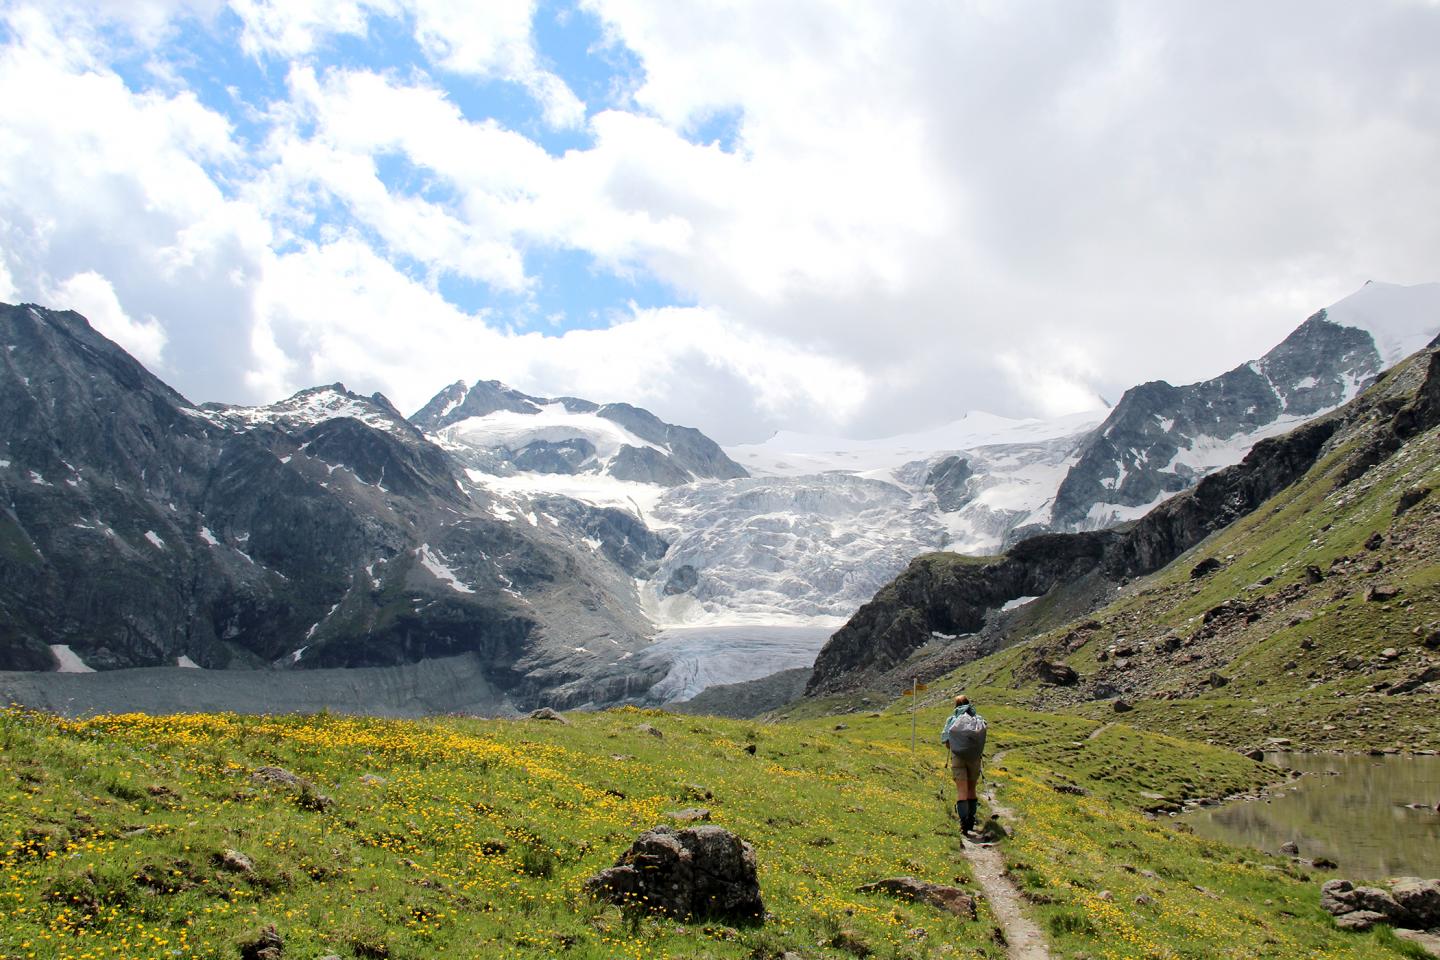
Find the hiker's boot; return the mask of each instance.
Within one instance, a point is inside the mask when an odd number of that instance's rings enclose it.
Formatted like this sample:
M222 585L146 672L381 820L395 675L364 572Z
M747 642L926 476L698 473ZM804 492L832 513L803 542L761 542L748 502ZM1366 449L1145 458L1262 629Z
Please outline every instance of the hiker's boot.
M965 801L961 800L958 800L955 805L955 811L958 819L963 823L966 817L966 810Z
M964 807L961 815L962 823L962 830L967 833L974 831L976 815L977 801L973 800L962 801Z

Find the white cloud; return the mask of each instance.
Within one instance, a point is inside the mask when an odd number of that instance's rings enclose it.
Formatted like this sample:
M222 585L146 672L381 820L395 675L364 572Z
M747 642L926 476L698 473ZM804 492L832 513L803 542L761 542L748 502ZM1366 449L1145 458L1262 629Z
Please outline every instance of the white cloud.
M367 33L370 18L374 15L395 16L401 12L400 4L387 0L228 0L229 6L244 24L241 43L246 52L255 55L268 54L288 58L310 54L317 46L336 35L363 36Z
M72 39L33 29L24 41L0 49L0 182L0 229L16 296L43 302L56 295L74 295L113 321L110 330L148 360L172 361L157 372L181 380L180 389L202 388L233 397L248 351L235 346L248 339L250 287L262 271L269 240L268 228L247 205L227 199L209 171L230 169L241 160L227 120L202 106L193 94L134 93L114 73L73 56Z
M375 17L402 20L413 26L414 37L431 63L443 70L460 75L511 82L527 90L541 107L546 123L553 127L576 127L585 121L585 106L564 81L541 65L530 33L536 5L534 0L293 0L228 0L230 7L245 25L240 42L249 53L292 59L313 54L333 36L366 36Z
M4 259L0 256L0 301L13 302L18 299L18 292Z
M513 81L528 90L542 107L545 121L553 127L576 127L585 121L585 105L561 79L540 66L531 34L536 8L535 0L414 0L415 36L432 61L444 69L457 73Z
M712 311L695 307L635 311L604 330L575 330L558 337L500 332L482 315L467 314L401 272L357 238L349 237L324 245L309 245L278 258L269 272L257 306L262 319L262 348L255 352L268 360L249 371L249 384L262 395L279 396L312 384L339 380L360 391L381 390L405 411L417 409L442 386L457 379L497 378L538 394L588 396L648 405L681 422L706 422L728 440L742 435L713 416L717 408L729 406L725 419L761 431L770 417L799 410L827 424L845 420L865 399L870 386L864 372L745 328Z
M126 314L110 281L96 272L90 271L71 276L46 294L47 302L56 309L71 309L84 315L95 329L117 343L139 361L152 369L159 367L167 338L164 329L153 316L138 322Z
M259 400L337 376L412 406L454 378L499 377L536 391L628 399L736 440L774 426L880 434L950 419L971 408L1015 415L1063 411L1157 376L1180 382L1211 376L1268 348L1311 311L1375 279L1432 281L1440 247L1440 133L1430 92L1440 86L1440 11L1422 4L1279 3L1270 5L1105 2L1087 5L899 2L582 0L640 67L615 86L630 93L586 107L536 45L534 0L227 0L256 69L288 79L275 102L203 103L184 86L178 22L235 31L219 0L145 0L132 5L59 1L4 7L10 42L0 50L0 293L27 298L103 281L129 324L164 331L165 375L200 399ZM527 255L556 251L585 253L601 269L658 281L691 307L624 311L608 329L552 336L507 334L514 317L462 311L439 294L448 278L484 284L512 301L536 294L551 278L527 274ZM422 54L412 62L336 66L333 41L383 30L414 34ZM506 125L477 113L476 83L532 112ZM151 90L127 86L110 64L149 44ZM555 156L532 131L548 124L577 146Z

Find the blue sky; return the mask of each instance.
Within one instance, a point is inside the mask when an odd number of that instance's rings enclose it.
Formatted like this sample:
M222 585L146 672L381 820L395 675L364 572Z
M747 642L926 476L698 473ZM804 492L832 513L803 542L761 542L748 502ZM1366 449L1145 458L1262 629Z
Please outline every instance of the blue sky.
M429 283L449 301L466 312L489 311L500 325L518 330L539 329L552 334L607 327L633 309L693 304L695 299L640 268L614 269L582 251L538 243L524 250L525 269L533 283L523 291L508 290L441 270L400 253L390 254L398 267L415 280ZM405 15L372 17L362 35L338 34L325 38L314 52L323 69L373 71L440 84L467 121L493 121L520 133L553 156L594 147L594 138L584 126L557 128L545 123L529 90L505 77L473 77L435 70L413 34L413 20ZM287 60L241 50L245 23L233 10L223 9L209 18L180 19L168 43L170 71L209 109L229 119L239 140L259 145L268 133L262 118L270 103L285 99ZM598 17L573 3L548 0L535 8L531 35L537 58L583 100L589 113L621 104L642 72L635 56L622 46L606 42ZM396 150L373 157L382 184L396 195L418 195L433 203L452 206L460 199L454 190ZM119 54L112 63L117 73L136 92L174 85L154 76L152 51L130 49L118 28L107 31ZM718 143L733 150L737 111L721 111L681 133L693 143ZM342 205L328 204L297 238L314 242L348 221ZM225 169L207 164L206 168L223 186ZM384 238L351 223L382 249Z
M1432 282L1440 255L1440 138L1431 91L1440 88L1440 6L1419 0L1223 3L1034 0L998 6L981 0L485 0L0 0L0 299L74 308L192 399L258 403L335 379L413 410L454 379L502 379L532 393L630 401L734 443L782 429L865 437L917 430L979 411L1042 418L1088 409L1145 379L1200 380L1261 354L1311 313L1373 280Z

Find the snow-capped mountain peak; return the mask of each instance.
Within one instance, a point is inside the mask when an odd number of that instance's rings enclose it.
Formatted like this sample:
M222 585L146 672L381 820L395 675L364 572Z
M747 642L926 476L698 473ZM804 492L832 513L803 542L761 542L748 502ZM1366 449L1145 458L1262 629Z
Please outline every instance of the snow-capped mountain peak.
M1407 286L1371 281L1358 291L1322 311L1323 318L1341 326L1357 328L1370 334L1383 364L1388 367L1427 345L1440 329L1440 283L1427 283Z
M367 397L350 392L344 384L338 383L303 389L287 399L266 405L250 407L219 404L205 404L195 409L197 413L213 421L228 422L248 427L263 425L279 425L292 430L300 430L332 420L346 418L357 420L369 426L406 439L419 439L421 433L398 412L385 396L379 393Z

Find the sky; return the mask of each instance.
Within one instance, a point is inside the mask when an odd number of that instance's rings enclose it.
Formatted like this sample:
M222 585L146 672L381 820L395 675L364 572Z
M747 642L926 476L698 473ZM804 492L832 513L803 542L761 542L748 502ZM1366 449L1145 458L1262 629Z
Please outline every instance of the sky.
M384 393L408 413L454 380L498 379L531 393L636 403L728 443L761 440L778 429L866 438L916 430L981 410L1008 416L1053 416L1098 407L1139 381L1199 381L1263 353L1309 315L1373 279L1406 284L1440 280L1440 5L1430 0L1276 0L1272 2L891 0L0 0L0 300L75 309L193 401L267 403L319 382Z

